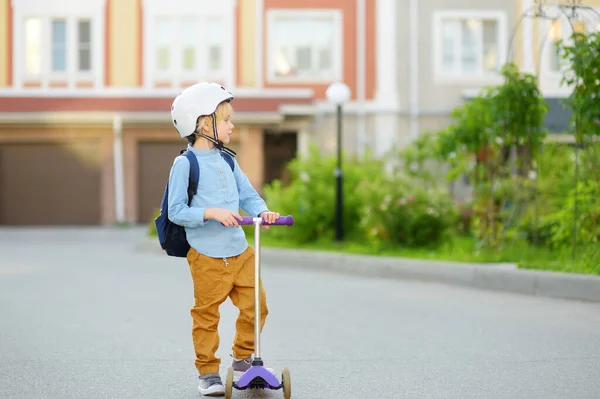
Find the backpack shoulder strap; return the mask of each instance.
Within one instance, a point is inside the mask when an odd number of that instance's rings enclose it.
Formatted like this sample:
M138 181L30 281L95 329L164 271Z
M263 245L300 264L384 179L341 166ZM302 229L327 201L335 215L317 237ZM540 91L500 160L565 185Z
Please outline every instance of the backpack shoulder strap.
M190 205L193 197L197 192L199 177L199 167L197 159L195 155L190 151L186 151L185 155L188 160L190 164L190 171L188 185L188 206Z
M222 158L228 163L233 172L235 167L233 157L229 154L222 151L221 154Z

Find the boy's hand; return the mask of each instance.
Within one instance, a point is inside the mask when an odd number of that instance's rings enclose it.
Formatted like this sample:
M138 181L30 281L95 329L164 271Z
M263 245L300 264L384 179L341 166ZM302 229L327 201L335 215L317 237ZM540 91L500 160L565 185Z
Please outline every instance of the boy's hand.
M259 213L259 217L262 217L264 222L270 224L274 223L274 222L280 218L280 214L275 212L266 211L260 214ZM269 229L269 225L262 225L263 228L268 229Z
M218 208L209 208L205 210L205 218L215 220L221 223L225 226L230 227L239 227L238 220L241 222L243 220L241 216L237 213L226 209Z

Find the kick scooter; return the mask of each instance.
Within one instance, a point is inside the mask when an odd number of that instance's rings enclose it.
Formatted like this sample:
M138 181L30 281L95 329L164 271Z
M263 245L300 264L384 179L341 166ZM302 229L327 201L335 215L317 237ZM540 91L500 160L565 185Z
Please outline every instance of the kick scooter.
M282 368L282 379L280 383L276 376L265 368L264 363L261 357L260 346L260 278L261 274L260 239L260 229L263 222L262 218L244 217L240 225L254 225L255 243L255 321L254 325L255 335L255 356L251 366L240 378L237 382L233 382L234 372L232 367L228 368L227 373L225 391L225 399L231 399L233 388L238 390L255 389L267 389L276 390L283 389L284 399L291 399L291 386L290 373L288 368ZM279 225L291 226L294 222L293 216L280 216L280 218L268 226Z

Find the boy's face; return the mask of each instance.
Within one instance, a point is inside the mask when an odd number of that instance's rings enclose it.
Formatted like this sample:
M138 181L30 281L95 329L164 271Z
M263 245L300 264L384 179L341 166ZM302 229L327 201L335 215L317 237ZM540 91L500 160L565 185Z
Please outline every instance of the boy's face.
M217 125L217 131L218 139L225 144L229 144L231 140L231 136L233 132L234 125L231 120L232 113L231 107L227 107L224 117Z

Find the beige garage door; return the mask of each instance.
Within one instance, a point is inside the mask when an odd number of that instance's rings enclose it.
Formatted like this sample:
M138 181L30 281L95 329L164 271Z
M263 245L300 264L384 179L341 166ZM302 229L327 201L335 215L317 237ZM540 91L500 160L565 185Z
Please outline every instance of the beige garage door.
M101 156L98 142L79 142L70 144L0 144L0 225L92 225L101 223Z
M138 144L139 164L139 190L138 223L145 224L152 220L154 214L160 207L162 198L172 164L181 151L187 147L187 142L183 141L167 142L141 142ZM239 143L231 143L227 147L239 153Z
M164 191L174 159L178 156L180 151L186 147L186 142L182 141L176 142L141 142L138 144L139 164L139 190L138 223L146 223L150 221L155 211L159 209Z

